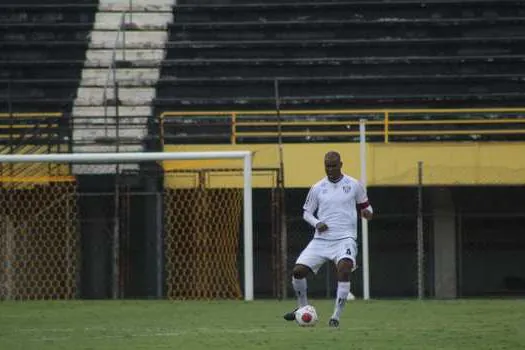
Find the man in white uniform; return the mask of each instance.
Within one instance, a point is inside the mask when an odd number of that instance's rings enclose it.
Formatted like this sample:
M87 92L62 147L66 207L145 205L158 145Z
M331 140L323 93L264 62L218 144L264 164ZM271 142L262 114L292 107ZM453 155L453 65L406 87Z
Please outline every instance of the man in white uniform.
M334 310L329 322L329 327L338 327L340 316L350 292L350 274L356 268L357 246L357 209L361 216L368 220L372 219L373 210L368 201L366 192L362 184L355 179L341 172L342 164L339 153L332 151L326 154L324 160L325 171L327 176L312 186L305 201L303 218L315 229L314 237L299 256L293 269L292 284L298 300L299 307L308 305L307 296L307 283L306 278L310 271L315 274L326 261L333 261L336 265L338 282L337 293ZM295 311L283 315L286 320L291 321L295 320Z

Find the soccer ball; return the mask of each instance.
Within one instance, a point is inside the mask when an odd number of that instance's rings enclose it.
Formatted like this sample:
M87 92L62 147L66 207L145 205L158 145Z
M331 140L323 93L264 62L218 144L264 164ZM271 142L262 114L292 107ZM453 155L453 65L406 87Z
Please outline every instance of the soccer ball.
M309 305L307 305L296 310L295 315L295 319L298 325L302 327L310 327L315 326L315 325L318 321L318 316L316 310L313 306Z

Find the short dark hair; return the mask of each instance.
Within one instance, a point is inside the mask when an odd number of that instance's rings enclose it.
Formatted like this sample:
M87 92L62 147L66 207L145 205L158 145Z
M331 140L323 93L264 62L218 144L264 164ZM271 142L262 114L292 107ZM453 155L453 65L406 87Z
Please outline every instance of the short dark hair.
M339 153L340 152L334 151L330 151L325 154L325 159L331 158L335 158L339 161L341 161L341 157Z

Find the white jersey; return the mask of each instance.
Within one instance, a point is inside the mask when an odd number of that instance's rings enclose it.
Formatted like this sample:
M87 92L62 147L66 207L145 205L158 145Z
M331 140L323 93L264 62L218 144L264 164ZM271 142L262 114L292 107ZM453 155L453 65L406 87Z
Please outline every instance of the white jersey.
M307 212L314 214L317 210L317 219L328 226L328 229L320 234L316 229L314 238L327 240L339 240L345 238L349 238L357 239L357 205L368 203L367 194L362 184L357 179L344 175L337 183L333 183L326 177L321 180L310 189L303 208Z

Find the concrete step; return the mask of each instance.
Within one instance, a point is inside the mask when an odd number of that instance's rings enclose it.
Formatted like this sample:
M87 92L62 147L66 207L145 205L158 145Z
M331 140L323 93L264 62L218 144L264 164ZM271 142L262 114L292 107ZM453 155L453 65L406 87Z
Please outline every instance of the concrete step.
M173 16L171 12L163 13L154 13L138 12L138 13L125 14L125 23L131 23L136 26L136 30L146 31L150 30L157 31L163 31L167 30L168 24L173 21ZM122 18L122 14L117 12L97 12L94 25L94 30L119 30ZM127 30L128 33L131 30Z
M118 32L102 30L99 31L95 30L91 32L91 38L89 48L109 48L113 49L115 47L120 48L129 47L133 48L156 49L164 48L168 38L168 32L163 30L159 31L150 31L138 32L140 31L127 32L123 36L121 32L116 40Z
M107 69L86 68L82 72L81 86L92 86L94 85L103 87L105 86L113 86L114 77L118 83L119 82L120 86L154 86L159 78L160 70L155 68L117 68L115 72L116 78L114 75L113 70Z
M139 117L148 118L152 115L152 111L151 107L147 106L119 106L119 115L129 117ZM106 109L102 106L86 107L78 106L74 106L72 114L77 117L90 117L88 118L104 117L106 113ZM112 106L107 106L107 112L108 116L114 116L116 112L116 108Z
M147 130L144 128L126 128L122 129L110 128L111 127L105 128L100 126L96 127L77 129L73 131L73 141L85 141L87 140L94 141L101 138L125 138L128 143L131 141L133 142L140 143L147 134Z
M155 96L155 87L124 87L119 89L119 99L124 105L133 106L140 106L149 105ZM79 87L76 101L75 105L84 106L103 105L104 99L104 88L93 88ZM106 93L107 99L112 99L114 95L113 90L109 89Z
M99 11L112 11L117 12L128 11L131 9L132 12L172 12L172 8L175 4L175 0L133 0L130 7L130 0L100 0L99 5Z
M78 116L73 119L73 125L80 125L85 124L87 128L94 126L100 127L102 125L107 124L111 126L116 125L117 121L115 117L90 117ZM119 116L118 122L121 128L130 128L145 127L149 117L133 117Z
M124 60L132 62L135 64L139 64L143 62L149 66L156 64L160 65L165 56L165 51L162 49L127 49L126 50L118 49L115 52L115 60ZM86 57L86 66L111 66L113 55L113 50L106 48L94 48L87 50Z
M91 117L77 116L73 118L73 125L81 125L87 129L92 128L99 128L107 123L109 127L113 127L117 122L116 118L108 116L107 118L103 117ZM146 117L123 117L121 116L118 121L120 128L133 128L146 127L148 118Z

